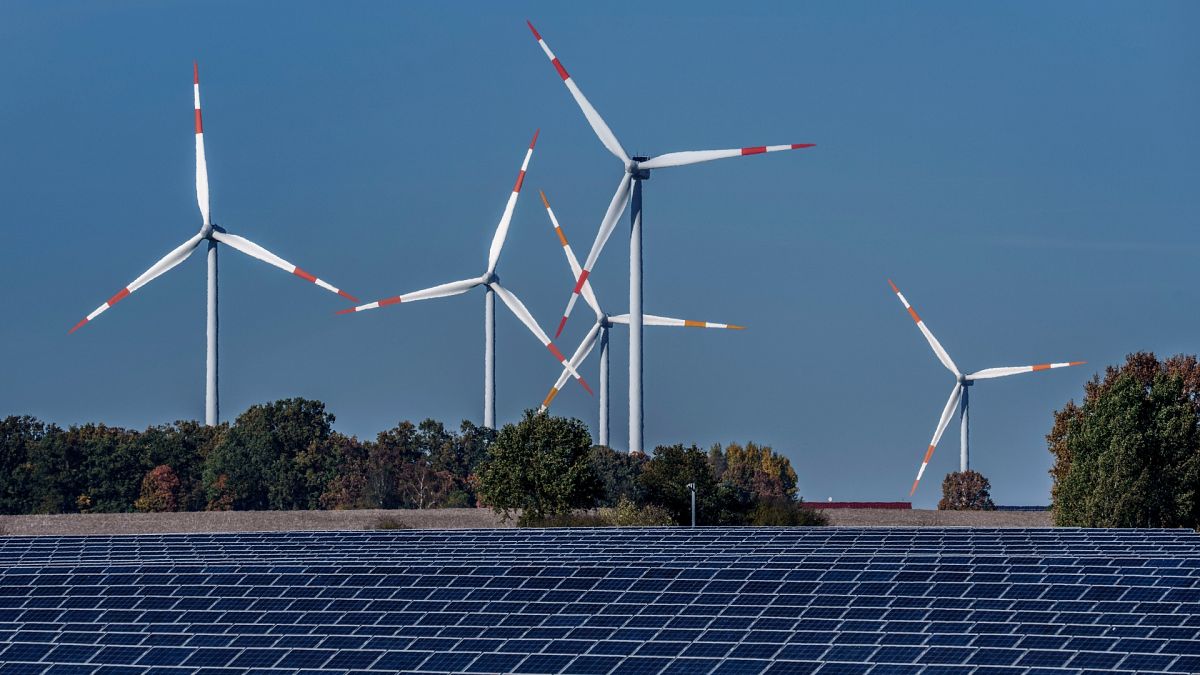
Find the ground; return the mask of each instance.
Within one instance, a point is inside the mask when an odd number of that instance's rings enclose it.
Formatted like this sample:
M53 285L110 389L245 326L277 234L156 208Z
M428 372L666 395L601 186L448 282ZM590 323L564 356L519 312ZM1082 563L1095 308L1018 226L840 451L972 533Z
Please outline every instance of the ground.
M278 511L98 514L68 514L21 516L0 516L0 535L67 535L253 531L347 530L377 529L385 520L412 528L448 529L513 527L513 519L505 523L488 509L432 509L424 510ZM1016 528L1049 527L1052 523L1049 512L985 512L866 509L860 510L839 509L827 511L834 526L903 526L938 527L955 526Z

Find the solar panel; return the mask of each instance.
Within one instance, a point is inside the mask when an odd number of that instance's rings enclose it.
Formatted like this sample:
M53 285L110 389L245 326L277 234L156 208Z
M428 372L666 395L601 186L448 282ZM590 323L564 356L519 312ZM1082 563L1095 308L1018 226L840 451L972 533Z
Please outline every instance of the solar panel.
M218 672L841 673L969 673L1200 672L1200 536L1185 530L1118 530L649 528L645 529L314 532L0 538L0 672Z

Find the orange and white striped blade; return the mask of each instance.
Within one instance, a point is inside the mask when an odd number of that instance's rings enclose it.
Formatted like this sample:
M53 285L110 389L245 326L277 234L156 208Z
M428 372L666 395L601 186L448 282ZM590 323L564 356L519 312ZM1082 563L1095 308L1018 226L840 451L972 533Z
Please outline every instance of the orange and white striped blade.
M591 394L591 388L546 334L523 303L512 293L503 287L498 282L492 281L488 285L520 321L534 334L559 362L563 364L584 388Z
M1085 364L1085 360L1075 362L1047 363L1026 366L990 368L966 375L966 379L971 380L986 379L1006 376L1023 373L1075 366Z
M542 402L538 412L545 412L571 376L571 368L577 370L593 349L598 340L601 329L601 324L598 320L593 326L591 330L580 343L567 365L565 365L558 379Z
M485 282L483 277L451 282L401 295L394 296L354 307L338 311L337 314L346 314L360 312L402 303L460 295Z
M738 330L744 330L744 326L729 324L687 320L651 315L647 314L643 314L643 325L656 326L690 327L697 328L718 328ZM626 320L620 323L627 323L629 314L624 315ZM617 322L616 317L611 320Z
M555 335L556 339L560 335L563 329L575 303L582 291L601 251L614 230L619 219L629 202L630 196L631 175L627 171L622 177L620 182L603 219L589 255L576 279L576 283Z
M939 422L922 462L916 478L910 491L910 497L913 495L930 461L936 447L955 411L962 392L962 383L956 383L939 420Z
M544 191L538 191L544 204L554 230L561 244L569 266L572 272L572 279L577 279L583 270L571 248L565 234L550 205ZM589 280L585 282L582 288L582 294L585 300L598 316L603 314Z
M920 317L894 283L889 278L888 283L910 315L942 364L957 377L962 375L946 351L936 339Z
M189 257L203 239L202 234L197 234L187 241L170 252L158 261L150 268L71 328L68 333L73 333L81 327L135 291L176 266Z
M203 135L203 130L198 72L198 63L194 61L194 115L196 158L196 191L199 208L205 225L211 225L208 178Z
M801 149L815 147L815 144L785 144L780 145L747 147L721 150L693 151L684 151L663 154L639 163L639 168L646 169L653 169L693 164L725 158L762 154L772 152Z
M540 130L536 130L527 149L515 184L509 197L489 250L488 269L488 275L494 274L509 229L516 203L523 185L526 173Z
M357 298L296 266L243 237L218 229L213 232L212 237L221 243L229 246L252 257L260 260L354 302L358 302Z
M557 72L582 111L585 117L604 146L624 163L628 164L630 159L611 130L596 110L584 95L546 43L531 22L527 21L530 30L547 57L554 66Z

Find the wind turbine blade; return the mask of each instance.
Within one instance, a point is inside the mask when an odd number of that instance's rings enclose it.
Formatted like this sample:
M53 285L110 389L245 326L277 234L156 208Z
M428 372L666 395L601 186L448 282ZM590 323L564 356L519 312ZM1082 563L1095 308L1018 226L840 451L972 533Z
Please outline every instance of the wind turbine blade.
M512 293L501 286L498 282L492 281L488 285L523 324L534 334L559 362L564 364L570 372L587 391L592 394L591 388L572 365L568 362L561 352L540 327L524 304Z
M815 144L787 144L783 145L761 146L720 150L694 151L686 151L669 153L657 156L638 164L639 168L646 169L654 169L692 164L726 158L761 154L780 151L800 149L815 147Z
M565 365L559 377L548 393L538 411L545 412L571 376L571 368L577 370L593 349L598 340L601 328L599 319L590 331L580 343L569 362L569 365Z
M607 210L587 259L579 275L565 311L556 332L555 337L560 335L573 308L601 251L615 228L618 220L629 202L630 194L631 174L625 173L622 177L620 182Z
M489 252L488 271L489 276L495 271L508 231L517 200L523 184L526 173L540 130L536 130L523 160L516 182L510 195L494 236Z
M197 234L167 254L146 271L75 325L68 333L73 333L81 327L135 291L179 264L189 257L203 239L202 234Z
M914 494L938 443L954 413L962 391L962 383L956 383L939 420L939 422L922 462L916 478L910 491L910 497Z
M295 265L279 257L260 246L243 237L217 229L213 232L212 237L218 241L254 258L258 259L339 295L353 302L358 302L357 298L312 275Z
M582 269L549 203L543 190L538 192L546 208L549 218L561 244L568 263L572 272L572 279L577 279L582 274ZM589 280L585 282L582 289L582 295L588 304L599 317L603 314Z
M1049 363L1025 366L1013 367L1005 367L989 368L966 375L967 380L989 379L1023 373L1039 371L1081 365L1087 363L1084 361L1076 362Z
M744 330L744 326L709 322L687 320L643 314L643 325L662 326L691 327L698 328L721 328L737 330Z
M337 314L345 314L359 312L396 304L459 295L483 283L483 279L478 278L451 282L437 286L401 295L394 296L351 308L338 311Z
M530 21L526 22L538 43L555 68L596 134L607 149L626 164L630 163L630 158L620 144L615 135L581 91Z
M210 225L211 221L208 180L203 133L198 72L198 63L194 61L194 109L196 160L196 191L199 208L205 225Z
M893 282L889 279L889 284L900 300L933 350L935 354L944 366L948 369L958 378L961 374L946 351L937 340L919 316Z

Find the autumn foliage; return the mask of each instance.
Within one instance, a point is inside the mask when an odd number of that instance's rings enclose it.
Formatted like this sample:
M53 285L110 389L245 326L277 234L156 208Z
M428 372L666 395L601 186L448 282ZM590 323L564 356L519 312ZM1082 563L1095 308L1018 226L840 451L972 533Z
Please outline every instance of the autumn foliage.
M940 510L994 510L995 506L990 496L990 482L981 473L971 470L960 472L953 472L946 475L942 485L943 495L937 507Z

